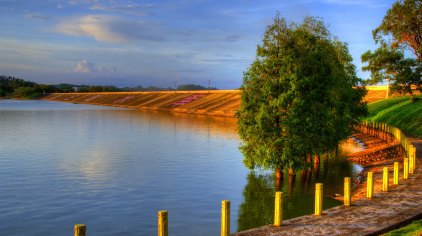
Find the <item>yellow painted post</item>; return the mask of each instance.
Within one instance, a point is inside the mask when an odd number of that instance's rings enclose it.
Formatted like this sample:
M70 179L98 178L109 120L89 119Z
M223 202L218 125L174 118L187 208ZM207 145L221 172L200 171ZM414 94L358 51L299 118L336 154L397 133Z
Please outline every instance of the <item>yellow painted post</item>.
M322 183L318 183L316 184L315 195L315 214L316 216L320 216L322 214L323 202L323 185Z
M168 211L166 210L162 210L158 212L158 236L168 236Z
M413 151L412 149L413 154L412 154L414 158L413 159L414 165L413 163L413 168L416 169L416 157L417 159L416 154L416 148L417 147L413 146Z
M408 179L409 169L409 160L408 158L404 158L403 164L404 166L403 175L403 179Z
M221 236L229 236L230 234L230 201L228 200L223 200L222 202L221 221Z
M74 236L86 236L86 225L84 224L75 224L74 227Z
M373 122L369 123L371 124L371 135L374 136L375 136L374 122L373 124Z
M398 185L399 183L399 162L394 162L394 185Z
M389 189L389 172L388 167L384 167L383 170L383 181L382 190L384 191L388 191Z
M373 176L373 172L368 172L367 177L367 198L371 198L373 197L374 187Z
M346 206L350 206L351 204L351 178L349 177L345 177L344 180L344 205Z
M408 149L409 157L409 173L412 174L414 173L414 168L415 170L414 166L415 162L415 158L413 154L413 145L409 145L409 151Z
M274 220L274 225L277 226L281 226L282 222L282 215L283 197L283 193L278 191L277 191L275 195L275 203Z
M381 123L381 127L380 125L381 129L380 127L381 133L381 137L384 141L385 140L384 131L384 123Z

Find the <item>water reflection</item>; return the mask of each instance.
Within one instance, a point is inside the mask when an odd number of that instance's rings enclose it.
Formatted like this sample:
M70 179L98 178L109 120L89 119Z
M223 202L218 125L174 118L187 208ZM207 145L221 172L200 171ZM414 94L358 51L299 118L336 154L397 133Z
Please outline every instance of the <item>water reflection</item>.
M239 140L236 130L236 120L232 118L214 117L153 111L143 111L75 104L32 101L0 101L0 210L0 235L44 235L48 234L65 235L72 231L72 224L81 222L87 223L91 235L156 235L156 212L161 209L168 209L172 235L218 235L220 220L220 203L222 199L230 199L232 203L232 232L271 223L275 189L280 189L285 195L285 218L312 212L314 182L322 180L327 195L341 191L343 177L354 168L341 158L322 159L320 165L297 173L293 176L284 175L282 181L276 182L271 172L259 171L251 172L244 167L241 154L238 149Z
M238 223L238 231L245 230L273 223L274 211L274 201L275 191L282 191L284 196L283 203L283 220L314 213L314 201L315 183L324 183L324 201L323 205L325 209L342 204L331 197L335 194L343 193L343 178L350 176L353 178L356 172L356 168L354 164L349 163L343 155L337 156L324 155L318 164L312 166L312 168L297 171L294 176L284 172L282 179L275 180L274 173L267 171L251 171L247 177L247 183L243 191L243 200L239 208ZM342 153L355 148L360 148L352 143L342 143Z
M202 115L195 114L177 113L173 113L158 111L148 111L143 110L139 111L136 111L136 113L145 115L149 113L151 118L154 118L150 122L155 122L161 126L174 129L174 130L181 129L188 129L202 134L211 137L220 137L222 136L226 138L238 139L237 128L237 119L230 117L222 117ZM194 118L195 122L191 122Z
M91 235L156 235L156 212L162 208L170 211L171 235L217 235L219 230L219 204L222 199L230 199L233 205L232 210L237 213L248 170L242 165L242 157L237 148L239 141L236 131L236 120L231 118L214 117L153 111L144 111L63 103L9 100L0 102L0 132L2 136L0 144L0 210L0 235L45 235L52 232L56 235L65 235L72 231L72 224L81 222L87 223ZM235 230L237 217L233 216L233 231Z
M240 231L269 224L273 221L274 195L274 176L271 174L262 174L252 171L247 178L247 184L244 188L243 193L243 201L239 208L238 225L238 231Z

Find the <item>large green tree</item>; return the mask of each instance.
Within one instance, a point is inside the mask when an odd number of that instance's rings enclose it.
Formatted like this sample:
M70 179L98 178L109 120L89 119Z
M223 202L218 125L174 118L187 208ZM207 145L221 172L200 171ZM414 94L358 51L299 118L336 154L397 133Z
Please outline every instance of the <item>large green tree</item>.
M262 44L257 47L257 58L244 73L242 88L242 102L238 114L238 124L240 136L243 142L240 148L244 156L244 164L250 168L260 167L280 170L285 169L303 168L308 162L308 157L315 154L323 153L336 147L339 141L350 135L360 116L367 114L366 104L360 102L366 91L358 86L360 80L356 77L355 68L351 63L352 59L345 44L340 42L330 34L327 28L321 20L311 17L305 18L301 24L287 24L286 20L277 14L272 24L266 28Z
M404 94L412 94L414 88L422 92L422 81L421 77L422 73L422 0L402 0L394 3L392 7L388 11L382 22L373 32L373 37L375 41L380 47L373 52L368 51L363 54L361 58L363 62L368 64L361 69L371 72L371 78L368 83L373 84L381 82L385 79L391 81L392 90ZM413 54L413 56L405 57L409 54ZM411 53L406 54L406 51Z
M388 40L392 47L397 48L408 49L420 60L422 60L422 0L399 0L394 3L392 7L388 11L382 22L373 32L373 36L376 42L384 42Z

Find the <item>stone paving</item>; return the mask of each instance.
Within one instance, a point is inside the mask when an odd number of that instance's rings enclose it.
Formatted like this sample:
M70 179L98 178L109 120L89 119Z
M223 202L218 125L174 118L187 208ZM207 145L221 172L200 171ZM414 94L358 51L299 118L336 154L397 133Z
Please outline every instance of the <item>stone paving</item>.
M399 185L393 185L393 178L392 167L389 175L390 179L390 191L386 192L382 192L382 167L374 168L374 186L375 193L373 199L365 199L366 189L366 183L360 185L353 195L352 200L352 207L340 206L324 210L322 216L309 215L283 221L281 227L276 227L269 225L233 234L239 236L261 236L266 235L271 236L292 235L346 235L350 236L355 235L378 235L405 225L416 219L422 218L422 140L418 139L411 139L417 150L417 160L415 173L409 175L409 179L404 181L401 168L399 176Z

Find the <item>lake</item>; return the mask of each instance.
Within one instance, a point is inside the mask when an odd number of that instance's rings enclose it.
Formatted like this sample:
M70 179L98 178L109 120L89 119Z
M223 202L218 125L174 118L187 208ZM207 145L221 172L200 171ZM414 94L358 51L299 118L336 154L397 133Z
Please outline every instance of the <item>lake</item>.
M169 235L218 235L220 229L221 199L231 200L231 232L243 230L271 223L273 219L274 193L276 188L284 192L284 219L313 213L315 182L324 182L325 207L342 204L328 197L343 192L343 177L353 175L360 167L349 163L342 157L322 159L321 164L312 171L299 171L293 179L285 175L281 182L276 183L272 172L245 168L242 162L243 157L238 148L240 142L234 118L228 118L150 111L145 111L77 104L38 101L0 100L0 235L72 235L74 224L86 223L88 235L157 235L157 212L164 209L169 211ZM342 150L359 149L356 145L350 144Z

